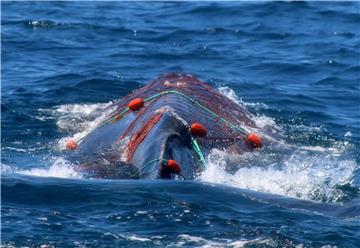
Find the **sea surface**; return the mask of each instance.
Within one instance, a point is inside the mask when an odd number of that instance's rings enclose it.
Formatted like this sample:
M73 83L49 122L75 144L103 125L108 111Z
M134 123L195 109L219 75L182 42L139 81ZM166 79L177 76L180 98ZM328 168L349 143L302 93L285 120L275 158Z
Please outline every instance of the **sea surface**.
M50 2L7 2L1 1L1 247L347 247L360 247L360 2ZM64 139L91 130L102 116L103 110L113 101L148 83L164 72L181 72L190 73L207 82L226 96L248 108L257 124L265 130L270 130L287 148L267 146L257 152L231 156L222 150L213 150L207 158L206 169L193 181L169 180L106 180L86 179L75 171L64 155ZM234 171L225 170L227 163L242 164Z

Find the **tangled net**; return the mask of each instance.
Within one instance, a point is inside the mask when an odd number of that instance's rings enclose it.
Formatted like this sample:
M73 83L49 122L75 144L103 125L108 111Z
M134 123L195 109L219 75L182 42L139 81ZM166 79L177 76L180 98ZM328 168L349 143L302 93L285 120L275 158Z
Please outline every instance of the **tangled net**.
M85 144L92 145L101 139L101 144L97 146L97 150L101 150L127 138L128 140L124 151L127 161L131 160L133 154L146 137L151 130L161 118L164 112L170 111L176 115L184 124L189 126L195 122L201 123L207 128L207 135L200 140L201 146L208 147L221 146L221 144L228 144L244 138L247 133L243 127L255 127L255 123L250 119L251 115L244 107L240 106L215 90L207 84L188 74L169 73L161 76L144 87L139 89L117 101L108 108L115 108L115 110L108 119L99 125L96 129L79 141ZM144 106L133 112L128 108L129 101L139 98L144 99Z

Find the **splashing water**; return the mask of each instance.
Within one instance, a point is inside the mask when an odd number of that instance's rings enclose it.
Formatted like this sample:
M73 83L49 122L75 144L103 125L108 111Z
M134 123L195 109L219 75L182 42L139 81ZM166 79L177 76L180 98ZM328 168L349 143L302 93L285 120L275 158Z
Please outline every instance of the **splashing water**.
M351 184L354 173L357 167L355 160L346 157L350 145L346 142L338 142L333 142L333 146L329 148L318 146L291 146L291 149L284 150L283 148L270 149L266 148L256 152L239 155L231 155L223 151L213 149L207 158L207 165L205 169L197 179L208 182L217 183L264 192L311 200L317 200L329 202L334 202L342 200L346 197L345 193L337 187L346 184ZM270 127L276 130L280 130L283 128L277 126L274 120L265 116L254 117L254 120L260 128ZM237 97L234 91L227 87L222 87L218 90L226 96L239 104L246 104ZM310 127L307 129L314 129Z
M360 187L359 64L359 2L325 3L288 1L280 2L143 3L109 2L102 1L84 2L79 1L56 3L50 1L34 3L5 1L2 5L3 29L2 142L1 247L145 247L359 247ZM217 150L208 151L206 167L194 181L170 180L89 180L76 174L76 168L60 157L71 152L61 150L67 137L82 137L92 130L106 115L108 101L124 96L165 71L189 72L214 85L223 84L219 91L246 107L259 129L252 130L264 139L263 150L235 155Z
M263 154L262 152L251 154L252 153L234 156L235 158L223 151L217 150L213 150L208 157L208 162L206 168L197 179L208 182L223 184L235 187L244 188L264 192L311 200L317 200L329 202L335 202L341 200L346 196L337 186L350 183L354 172L356 168L356 163L352 160L340 160L326 153L309 155L311 154L303 151L285 156L278 162L273 161L273 154ZM229 164L233 164L235 159L237 163L237 168L234 173L228 172Z
M7 173L15 173L23 175L31 176L44 177L69 178L74 178L78 179L83 177L82 176L81 174L74 170L73 165L63 158L54 158L52 164L47 168L41 168L21 169L15 168L15 167L4 164L1 165L1 171Z
M230 99L240 105L250 106L255 108L256 109L267 109L270 107L263 103L252 103L243 101L242 99L237 96L234 90L226 86L223 86L218 88L218 91L222 94Z
M318 200L328 202L343 200L346 194L340 190L338 186L350 184L357 165L354 159L345 158L348 148L348 143L334 142L333 147L290 145L284 151L284 147L265 148L256 152L237 155L232 155L214 148L208 156L206 169L198 176L197 180L222 184L234 187L242 188L311 200ZM110 103L87 104L70 104L58 106L55 110L49 111L58 119L57 126L62 130L74 133L71 137L79 139L89 133L111 113ZM59 158L47 169L34 168L29 170L20 170L16 172L25 175L69 178L77 178L81 177L65 159ZM259 128L269 130L273 133L283 132L284 128L277 125L273 119L264 115L252 117ZM247 103L238 98L234 91L228 87L220 87L218 91L240 105L251 106L257 108L269 108L265 105L260 103ZM300 126L291 127L308 131L318 131L319 128ZM65 142L70 136L59 139L58 145L61 150L65 149Z
M66 141L70 138L74 138L78 140L85 136L89 133L101 123L105 120L105 119L114 109L108 107L113 103L111 102L108 103L86 104L68 104L59 106L54 109L56 110L39 110L42 112L49 113L54 116L58 118L56 124L59 129L68 132L72 133L77 132L72 136L68 136L61 138L58 142L58 150L66 150Z

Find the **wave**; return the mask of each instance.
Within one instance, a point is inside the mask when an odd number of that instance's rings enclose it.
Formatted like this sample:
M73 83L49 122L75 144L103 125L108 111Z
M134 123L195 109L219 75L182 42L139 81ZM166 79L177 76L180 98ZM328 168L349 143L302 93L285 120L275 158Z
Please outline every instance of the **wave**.
M208 162L206 168L197 179L208 182L223 184L235 187L248 189L287 196L310 200L316 200L326 202L336 202L346 200L347 196L339 187L343 185L351 184L357 165L355 161L350 159L346 160L340 160L333 157L329 157L328 153L312 155L306 152L301 152L297 151L296 154L289 155L283 158L279 161L274 161L272 154L247 154L231 158L225 151L213 150L208 157ZM236 167L235 173L229 171L230 166Z
M342 190L344 184L356 189L352 181L358 165L349 151L353 148L349 142L332 140L324 137L328 143L321 145L300 144L302 137L291 137L292 143L284 142L287 132L307 136L311 134L324 135L323 127L315 126L279 124L272 118L263 114L252 117L258 127L266 131L262 134L266 137L267 133L278 135L278 142L256 152L239 155L232 155L220 150L215 149L208 155L206 169L198 176L197 180L207 182L226 185L238 188L242 188L310 200L316 200L324 202L336 202L348 200L348 193ZM85 136L104 120L113 109L109 108L111 102L106 103L88 104L64 104L51 109L38 110L57 119L56 124L59 129L71 134L58 140L56 150L63 150L67 139L71 137L78 139ZM24 170L14 170L18 174L37 176L69 178L82 178L65 159L59 158L48 168L35 168ZM254 103L246 102L238 98L234 91L228 87L219 87L219 92L239 104L258 109L266 109L270 107L262 103Z
M269 148L265 148L257 152L247 153L240 155L231 155L223 151L215 149L208 155L206 169L199 175L198 180L254 190L310 200L316 200L326 202L336 202L346 200L349 196L339 188L343 185L351 185L357 189L352 183L358 165L355 160L351 155L350 151L353 147L346 141L331 141L327 142L330 146L290 144L286 143L279 147ZM285 133L284 126L279 126L272 118L262 115L253 118L259 127L264 128L269 127L280 135ZM315 133L323 131L321 127L317 127L301 125L294 125L290 127L294 132ZM227 87L220 87L219 91L239 104L248 105L237 97L234 91Z
M42 167L38 167L27 169L21 169L5 164L1 163L1 172L7 174L18 174L28 176L42 177L65 178L69 178L78 179L82 178L82 175L75 170L74 169L73 165L63 158L53 158L54 161L49 168Z

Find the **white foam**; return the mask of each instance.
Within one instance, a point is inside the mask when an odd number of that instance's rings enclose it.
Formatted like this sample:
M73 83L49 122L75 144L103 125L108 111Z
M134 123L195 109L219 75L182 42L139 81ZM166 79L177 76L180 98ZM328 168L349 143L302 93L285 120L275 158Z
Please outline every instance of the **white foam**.
M244 188L264 192L300 198L326 201L331 202L336 201L343 197L344 193L335 186L351 182L352 177L357 165L354 160L339 160L336 156L332 156L328 153L312 155L308 153L298 151L282 158L275 164L270 155L259 153L255 154L249 153L235 156L238 162L238 167L235 173L230 173L227 168L231 160L230 155L223 151L213 150L208 157L208 163L205 170L201 174L198 179L204 181L228 185L233 187Z
M111 105L111 102L107 103L89 104L72 104L62 105L56 108L56 114L60 116L57 122L57 126L61 129L67 131L84 131L84 129L90 128L102 121L106 116L109 111L103 112L107 107Z
M107 103L86 104L67 104L57 107L56 111L60 113L64 113L67 114L71 113L75 114L77 113L79 114L90 115L97 111L102 110L111 105L111 102L109 102Z
M226 86L222 86L224 87L219 87L218 90L219 92L231 100L240 105L243 105L252 107L258 109L267 109L269 108L266 104L262 103L255 103L245 102L240 98L236 95L235 91L230 88Z
M32 147L27 147L27 149L14 147L4 147L1 149L5 150L9 150L18 152L27 153L43 149L45 147L36 147L30 148Z
M26 175L42 177L48 177L67 178L80 178L82 177L79 173L74 170L72 165L69 162L62 158L58 158L49 168L33 168L25 170L15 170L14 172L19 174Z
M344 136L345 137L351 137L352 135L353 134L349 131L345 133Z
M186 234L181 234L176 237L175 240L170 242L163 240L168 236L164 235L163 236L159 235L149 237L145 237L134 234L116 234L108 232L103 235L109 236L116 239L124 239L130 241L145 243L150 243L161 246L164 246L165 242L169 244L165 247L181 247L186 246L208 248L212 247L216 248L225 247L237 248L244 247L247 245L263 244L267 245L273 242L272 239L264 238L260 238L252 239L248 240L244 239L235 240L223 238L207 239L203 237Z
M212 247L213 248L227 247L236 248L240 248L253 244L269 244L271 240L269 239L261 239L261 238L250 240L241 240L243 239L232 241L234 240L227 239L223 239L209 240L205 238L186 234L182 234L177 237L178 239L179 240L175 243L176 247L190 246L194 246L194 242L196 245L196 247L208 248Z
M71 138L76 138L74 139L79 140L85 136L93 130L109 116L116 108L108 108L113 102L107 102L109 103L85 104L68 104L59 106L51 113L56 116L57 116L58 120L56 123L59 129L72 133L72 135L61 138L58 142L58 149L62 150L66 150L66 141Z
M207 167L199 177L199 180L229 185L234 187L245 188L263 192L266 192L306 199L319 199L327 201L336 201L344 196L343 192L336 186L351 182L354 172L357 167L355 160L345 156L350 145L347 141L332 141L331 147L315 146L306 146L292 145L284 143L278 137L276 140L265 133L266 131L276 132L277 136L281 134L283 128L277 125L273 118L262 115L251 117L259 128L258 132L267 139L281 145L277 150L267 151L263 148L260 152L248 153L234 156L215 149L209 154ZM249 104L239 99L233 90L228 87L220 87L219 92L240 105L250 106L261 108L269 108L260 104ZM304 132L308 133L313 132L318 133L326 130L321 126L306 126L301 124L288 127L295 130L299 133ZM350 132L347 132L344 137L352 136ZM230 174L229 169L230 165L232 169Z
M13 171L13 167L9 165L2 163L1 164L1 173L12 173Z
M240 105L244 104L244 102L238 98L238 97L235 92L235 91L230 88L226 86L222 87L219 87L218 90L219 92L233 101L239 104Z
M347 148L346 142L334 142L332 147L312 146L301 146L284 144L276 150L270 152L265 149L252 153L247 153L240 155L230 155L225 152L213 149L207 158L208 162L206 168L199 176L198 180L229 185L230 186L307 199L320 199L324 201L336 201L344 196L343 192L337 189L337 185L349 183L357 166L356 162L350 158L344 158ZM106 118L114 109L106 109L112 104L111 103L87 104L70 104L58 106L50 112L58 118L57 124L60 129L75 133L72 137L80 139L90 132ZM22 171L22 174L41 176L68 177L80 177L66 161L59 161L47 169L34 169ZM272 118L262 115L252 117L259 129L257 130L263 137L275 141L272 137L263 132L269 130L275 132L282 130ZM262 108L268 108L268 106L260 104L246 103L237 97L234 91L227 87L220 87L218 91L238 104ZM301 132L316 132L323 131L322 127L298 125L290 127ZM65 149L65 142L71 136L60 139L59 144L59 149ZM231 173L228 168L230 164L232 168ZM277 144L282 142L277 138ZM280 150L284 148L288 149L286 151Z
M126 235L120 234L120 238L121 237L128 240L133 241L143 242L147 242L151 241L151 239L142 237L139 236L134 234Z
M29 151L27 150L22 148L10 147L3 147L3 150L10 150L20 152L26 153Z
M279 127L277 127L275 122L274 119L271 118L264 115L259 115L261 116L256 116L252 118L254 121L257 127L262 128L270 127L279 129Z
M257 132L261 134L265 137L271 140L273 138L266 133L273 133L277 131L275 130L282 130L281 129L271 117L268 117L264 115L256 116L252 115L251 118L255 123L258 128L259 129L255 130L254 129L247 126L243 126L242 128L246 130L248 132L253 132L253 131ZM219 86L218 91L225 96L236 103L241 106L250 106L255 108L258 109L263 108L261 109L266 109L270 108L266 105L261 103L251 103L245 102L236 95L235 91L228 87L220 87Z

